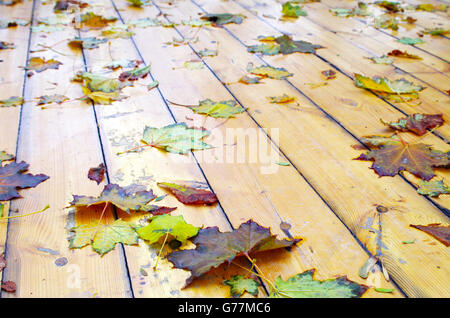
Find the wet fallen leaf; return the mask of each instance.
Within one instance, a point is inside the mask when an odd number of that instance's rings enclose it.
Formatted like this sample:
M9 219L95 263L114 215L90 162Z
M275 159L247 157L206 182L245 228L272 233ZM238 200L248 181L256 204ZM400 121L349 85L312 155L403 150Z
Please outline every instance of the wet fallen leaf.
M404 44L410 45L414 45L424 43L423 39L417 38L401 37L403 38L397 40L397 42Z
M348 280L346 276L339 277L322 281L314 279L314 277L316 270L312 269L291 277L285 281L280 277L276 279L275 284L276 290L272 290L269 297L274 298L360 298L370 287Z
M15 47L16 46L12 43L1 41L0 42L0 50L10 49L14 49Z
M249 70L249 73L263 77L268 77L273 79L277 79L281 80L282 79L287 79L285 78L291 76L294 74L288 72L286 69L282 68L276 68L269 66L260 66L258 67L254 67Z
M5 161L10 161L14 159L14 155L9 154L4 151L0 151L0 167L4 160Z
M254 253L276 249L291 246L301 241L301 239L285 240L278 240L275 235L271 234L269 229L261 226L251 220L241 224L239 228L230 232L221 233L217 227L210 227L200 230L198 234L192 241L197 245L195 249L176 251L168 255L168 260L173 263L175 268L187 269L191 272L191 276L185 281L187 286L196 278L201 276L210 270L226 262L230 263L234 258L243 255L250 255Z
M211 148L211 146L202 141L203 138L210 135L210 132L205 130L187 127L186 123L177 123L160 128L151 127L147 126L144 131L142 142L143 142L147 145L167 151L172 153L185 154L192 150L202 150Z
M58 61L53 59L47 60L44 58L37 57L34 57L30 58L26 67L24 68L27 70L33 70L37 72L42 72L48 69L58 69L61 64L62 66L62 63Z
M88 177L89 179L94 181L98 184L99 184L104 180L104 176L106 171L106 168L104 164L103 163L99 163L101 164L97 167L90 168L88 173Z
M287 17L296 18L300 16L307 16L307 12L302 9L302 6L295 5L295 2L293 1L288 1L288 2L283 3L281 12L283 13L283 16Z
M435 224L428 224L427 226L421 225L414 225L410 224L410 227L412 227L422 231L432 236L442 243L446 246L450 246L450 226L444 226L439 224L441 223L437 223Z
M387 123L382 120L380 121L384 124L395 130L404 131L410 131L420 136L421 136L427 133L427 129L432 129L439 126L443 125L444 121L442 114L437 114L433 115L416 113L406 116L408 117L401 118L395 122L391 122Z
M260 77L254 77L244 76L240 78L239 82L245 84L257 84L261 82L262 78Z
M423 34L428 34L434 36L435 36L439 35L444 36L450 33L450 31L449 29L437 28L427 28L424 30L420 32Z
M374 161L372 167L379 176L394 176L398 173L405 170L424 180L428 181L435 175L432 167L446 167L450 166L450 154L433 149L429 146L422 143L409 144L398 138L394 134L393 138L376 136L371 138L364 138L363 142L372 148L377 148L370 151L366 154L362 154L356 159Z
M92 12L87 12L78 16L73 19L73 23L75 23L75 27L79 29L86 30L92 30L101 29L107 26L111 23L117 21L117 17L109 17L107 18L100 15L98 15Z
M115 245L119 243L130 245L134 245L138 244L138 236L134 229L127 223L120 219L108 225L94 223L86 225L80 225L71 229L71 235L69 238L70 241L69 248L81 248L90 244L92 245L93 250L102 255L103 255L114 249Z
M144 62L137 60L131 60L123 59L121 60L115 60L105 65L105 69L106 68L114 70L121 68L135 68Z
M17 287L15 282L11 281L5 281L1 283L1 289L5 291L5 292L14 293L16 291Z
M258 290L259 284L256 280L247 278L241 275L234 275L231 279L224 281L224 284L230 286L230 292L232 297L238 297L242 296L246 291L254 296L257 296L259 291Z
M158 186L167 190L171 192L178 200L184 204L205 204L209 205L214 204L218 202L218 200L215 194L208 190L198 188L190 187L190 186L164 182L157 183Z
M213 101L210 99L199 101L199 105L195 106L188 107L193 110L195 113L202 114L216 118L228 118L233 117L238 114L244 112L244 109L233 100L222 101L218 102Z
M113 205L129 214L133 211L150 212L155 215L167 213L167 208L149 204L153 200L156 198L152 190L148 191L139 191L135 192L130 188L125 188L121 187L116 184L107 184L104 188L99 197L73 195L73 200L70 204L70 207L84 207L88 208L92 206L109 204Z
M141 78L145 78L150 72L150 70L151 66L149 65L141 68L137 68L132 70L121 73L119 77L119 80L123 82L124 81L135 81Z
M42 182L48 179L49 177L43 174L34 175L30 174L24 174L28 169L29 165L23 161L19 163L14 162L4 166L0 168L0 201L5 201L20 197L18 189L30 188L36 186Z
M413 84L413 83L403 79L396 80L392 81L386 78L375 77L371 79L371 78L363 76L359 74L355 74L355 82L356 86L378 92L382 92L394 94L404 94L415 93L420 91L424 89L422 86Z
M110 92L96 91L92 91L87 87L82 86L82 89L85 96L84 100L85 99L90 100L95 104L105 105L109 105L113 103L111 102L118 101L122 100L128 97L123 95L122 95L117 91Z
M160 238L168 234L183 244L185 244L189 238L197 235L199 228L196 227L190 224L186 223L182 215L175 216L167 215L163 215L159 216L151 217L150 222L147 226L138 228L136 231L140 238L146 240L150 244L156 243Z
M203 49L205 50L202 50L198 52L201 57L212 57L217 56L218 52L217 50Z
M268 98L271 103L282 104L291 103L295 101L295 97L287 95L288 94L284 94L280 96L274 96L268 97Z
M157 19L151 18L146 17L148 18L142 18L131 20L128 23L129 26L144 28L149 27L160 26L162 22Z
M394 61L394 59L389 57L385 55L384 55L380 57L371 57L370 59L376 64L384 64L389 65L393 63Z
M108 39L115 39L120 38L125 39L129 38L135 34L134 32L124 29L120 28L112 27L112 28L105 30L102 31L101 35Z

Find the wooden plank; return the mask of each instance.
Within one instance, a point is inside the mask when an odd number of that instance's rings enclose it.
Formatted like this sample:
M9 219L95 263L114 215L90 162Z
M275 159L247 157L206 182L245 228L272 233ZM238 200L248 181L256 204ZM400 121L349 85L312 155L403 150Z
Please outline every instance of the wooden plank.
M66 95L72 99L82 96L81 90L69 82L73 74L84 67L81 55L75 55L65 43L52 48L63 54L50 50L35 52L31 56L54 58L63 63L58 70L48 70L38 73L27 79L25 90L26 102L23 107L17 160L29 162L31 173L45 173L51 178L35 188L21 191L23 198L12 201L12 209L20 211L18 215L39 210L49 203L50 209L41 214L10 220L6 248L6 257L9 265L4 271L4 280L16 281L18 289L15 294L2 293L2 297L92 297L97 295L103 297L130 297L129 283L125 264L120 247L100 259L89 247L79 251L68 250L68 246L66 225L71 223L66 207L74 194L98 195L103 185L98 186L87 178L88 169L99 164L102 160L101 152L93 110L89 104L75 100L62 105L52 105L43 110L32 100L38 96L57 93ZM61 31L44 36L40 33L32 33L31 50L43 49L38 44L51 46L63 39L72 38L77 32L68 27ZM36 1L34 16L35 20L53 14L52 7ZM77 213L77 222L97 220L100 211ZM66 257L68 261L67 265L60 267L55 264L55 259ZM111 219L113 214L109 211L104 219Z
M272 280L280 274L285 278L303 270L313 267L317 267L319 277L324 278L345 273L352 279L363 282L356 272L366 260L367 256L348 231L337 219L310 187L292 167L277 168L277 174L265 174L261 172L261 162L244 162L239 164L231 162L220 162L219 152L211 150L194 153L208 181L219 198L223 208L234 227L251 218L265 226L270 226L275 233L284 236L279 226L283 219L292 225L291 234L306 237L306 241L291 253L270 253L257 257L259 265L267 276ZM163 96L170 100L180 100L183 96L188 104L209 97L222 100L233 98L207 68L193 71L178 67L186 60L193 57L191 50L185 46L175 47L162 45L178 34L173 29L163 28L135 29L135 40L143 56L152 64L153 74L159 82ZM186 117L193 119L193 125L211 129L215 138L207 140L219 148L224 141L217 138L224 135L232 128L259 129L247 115L243 114L225 122L192 114L192 112L182 107L169 107L178 121L187 121ZM131 18L154 17L159 12L153 7L146 7L141 10L133 10L123 1L115 2L126 22ZM367 296L374 297L386 297L371 291ZM191 219L195 217L183 208L183 214ZM155 102L151 109L144 109L144 115L156 108ZM153 116L140 115L149 123ZM276 160L286 160L275 152ZM151 40L152 46L144 45ZM399 297L398 293L391 296ZM271 164L272 168L279 166ZM170 175L169 171L162 173ZM378 272L374 277L380 277ZM302 214L297 214L300 209Z
M371 251L375 251L374 238L367 237L368 232L361 227L369 215L373 214L374 207L380 205L391 208L392 213L384 219L383 231L386 235L382 242L389 248L385 250L385 263L391 275L409 296L441 295L448 293L448 283L444 282L446 275L442 270L442 264L448 260L448 253L443 246L430 246L423 240L413 247L418 249L416 254L406 250L401 237L413 235L408 226L410 222L422 223L426 220L435 219L447 225L448 219L425 199L417 195L413 189L398 177L392 178L379 178L368 168L370 164L349 160L358 156L359 152L349 147L356 142L350 135L326 117L306 99L284 81L276 81L266 80L271 84L251 85L228 85L229 89L261 126L270 134L270 128L280 127L280 140L281 148L295 165L346 224ZM211 44L212 40L219 42L219 56L207 60L208 65L224 83L234 82L245 73L245 69L248 62L260 63L255 56L244 54L245 47L223 29L209 28L197 34L201 40L191 45L197 50ZM170 8L161 1L154 1L176 22L198 16L201 11L188 2L178 3ZM267 101L266 96L279 95L281 91L298 98L302 111L297 111L282 107L276 108ZM248 28L250 17L240 26L228 26L238 38L245 39L245 34L255 34L252 28ZM208 3L203 6L211 12L240 12L231 9L228 2L226 7L218 2ZM304 76L310 73L294 69L305 55L298 55L295 61L289 60L291 66L288 70ZM431 254L430 249L437 249L433 254L436 258L425 261ZM178 27L185 36L188 28ZM305 64L314 64L313 60L308 60ZM193 104L193 100L187 100L185 104ZM441 264L439 269L430 264ZM354 96L353 92L344 95ZM183 58L177 63L182 64Z
M286 56L282 59L276 56L272 57L264 57L263 60L276 67L284 67L295 74L289 81L317 103L323 109L340 123L357 138L375 134L387 134L391 132L378 120L383 117L393 121L405 115L390 106L370 93L355 87L353 81L344 76L337 81L330 81L326 87L314 88L307 83L323 83L323 77L320 72L331 68L329 64L310 54L295 54ZM255 38L254 34L258 32L262 35L273 34L274 30L257 19L250 16L247 19L247 27L257 31L243 34L240 38L247 44L252 44ZM445 113L448 118L448 114L444 111L450 108L440 108L430 102L416 107L409 105L402 105L401 109L410 114L421 111L428 113ZM404 137L412 142L420 140L433 145L443 151L447 151L448 146L445 142L435 136L417 137L408 134ZM339 72L341 68L347 69L348 74L353 69L367 72L372 65L358 67L356 63L350 64L342 64L342 57L335 61L339 68L334 71ZM446 196L442 196L433 200L443 207L450 206L450 200ZM448 123L439 128L439 134L446 137L450 135ZM231 4L226 7L244 14L249 13L236 5ZM407 173L408 180L417 186L419 179ZM239 32L239 25L230 25L226 27L235 32ZM358 116L359 121L355 121L355 109L365 109ZM449 175L448 171L438 171L437 175L441 178ZM324 94L323 91L331 91L335 97L331 99L329 94ZM331 52L327 56L335 58ZM336 103L345 107L336 107ZM325 47L322 52L328 52ZM317 43L314 38L310 40ZM321 44L326 45L326 43L317 42ZM241 49L241 55L245 51Z
M343 18L335 17L330 14L329 20L330 22L330 26L336 31L358 35L365 35L369 38L376 40L380 39L380 42L397 44L396 39L402 37L417 37L417 31L423 29L414 25L404 24L399 24L399 30L395 31L390 29L377 29L372 27L361 18L353 17L347 19ZM425 35L422 39L426 42L415 47L419 49L430 53L447 61L450 61L450 54L448 50L448 43L446 38L439 36L435 36ZM322 5L328 6L330 8L340 8L345 7L352 8L356 7L356 3L346 4L340 1L330 0L325 0L315 6L308 6L309 11L312 13L317 10L321 10ZM355 22L357 26L359 23L367 25L360 31L353 31L360 28L355 28ZM389 34L391 35L391 39L389 39Z
M325 10L316 8L316 10L307 9L310 13L307 17L303 17L294 23L280 21L276 19L267 19L267 14L275 12L276 18L281 17L281 13L278 9L278 4L274 2L266 2L265 6L259 5L259 2L253 0L235 1L255 13L268 23L275 26L281 31L298 36L307 40L314 40L326 46L327 50L318 51L317 54L324 57L329 61L334 63L344 70L338 63L341 59L347 59L347 63L352 64L356 60L361 60L356 64L363 66L370 65L377 75L386 76L397 75L407 71L407 79L414 81L418 79L439 90L448 98L447 90L449 79L449 64L419 50L415 50L415 54L419 55L424 60L415 60L396 58L392 66L388 65L374 65L368 60L363 60L363 57L382 56L395 49L399 49L403 51L411 52L411 45L406 45L396 42L391 44L370 39L361 39L361 36L347 33L339 33L331 32L333 24L327 22L330 17L331 13ZM428 97L426 95L426 102L434 104L443 95L435 94L434 88ZM391 71L386 74L383 72L383 67ZM336 23L340 22L343 18L333 17L336 19ZM347 73L352 76L357 70L356 69ZM333 55L322 56L328 53ZM297 28L300 23L302 28ZM342 39L348 40L343 42ZM427 90L425 94L431 90Z

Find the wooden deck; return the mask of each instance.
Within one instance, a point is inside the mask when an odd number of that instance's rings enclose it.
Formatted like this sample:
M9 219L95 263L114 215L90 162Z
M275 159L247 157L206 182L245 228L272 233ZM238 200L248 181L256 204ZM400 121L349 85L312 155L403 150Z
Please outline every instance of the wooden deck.
M164 205L177 207L173 214L182 214L188 223L198 226L217 226L223 231L230 231L251 218L281 237L300 236L305 242L292 249L256 255L258 267L271 281L281 275L284 279L312 268L317 269L316 277L321 280L345 275L351 280L374 287L395 289L393 293L380 293L371 288L362 297L450 297L450 257L449 248L409 224L449 223L450 198L447 194L430 198L417 193L418 178L406 172L394 177L378 177L370 167L372 162L355 160L364 150L361 137L393 133L379 120L393 121L412 113L444 114L445 124L423 137L407 133L401 135L409 143L419 140L441 151L448 151L450 112L450 44L448 37L424 35L424 44L412 46L396 42L400 37L417 37L417 32L429 27L450 28L447 12L407 12L418 21L413 26L401 24L398 31L374 28L367 19L360 17L341 18L330 14L329 8L356 7L356 1L324 0L303 5L308 14L293 21L281 21L281 4L274 0L152 0L152 5L132 9L125 0L95 0L94 10L104 16L118 18L117 24L124 24L133 19L149 17L177 23L174 27L133 28L133 38L115 39L92 50L73 50L66 43L81 33L70 25L52 33L31 32L30 25L0 29L0 41L13 42L16 49L0 51L0 100L22 95L25 101L22 107L0 107L0 149L16 155L16 161L27 161L33 174L44 173L51 178L34 188L21 190L22 197L5 203L5 218L37 211L49 204L51 208L42 213L21 218L0 220L0 255L4 252L8 265L1 274L2 281L14 281L18 285L15 293L2 292L0 297L229 297L230 292L223 280L245 271L234 265L219 267L182 290L187 273L162 258L155 273L152 269L160 248L140 242L139 246L118 245L102 258L89 247L71 250L67 241L68 225L98 220L101 210L76 212L67 208L73 194L97 196L107 183L143 185L161 195L165 193L155 182L175 180L193 180L206 183L219 199L219 205L196 207L184 205L169 195L164 200ZM122 91L129 97L109 105L95 105L76 99L84 95L80 85L71 81L76 72L86 70L105 73L104 64L121 59L138 59L151 66L151 75ZM186 122L189 126L204 127L213 133L206 140L215 147L183 156L153 149L116 155L121 151L138 146L145 126L160 127L177 122ZM427 88L420 93L420 104L390 102L354 85L354 73L392 78L404 78ZM314 54L262 56L247 52L247 45L257 44L256 38L261 35L278 35L282 33L323 46ZM217 157L219 153L241 148L226 137L239 127L257 133L271 161L249 160L248 149L243 149L244 163ZM38 20L54 14L52 1L26 0L13 6L0 5L0 19L23 18L38 26ZM245 108L245 112L227 120L203 116L169 102L191 105L208 98L218 101L234 100ZM359 270L369 257L379 252L379 236L367 226L369 220L378 220L378 205L389 209L382 216L382 261L391 279L387 282L378 264L366 280L359 276ZM294 75L284 80L265 79L255 86L238 83L250 63L285 68ZM245 14L244 23L198 28L181 24L183 20L197 19L203 13L226 13ZM23 68L29 57L55 58L63 64L56 70L52 69L27 77ZM421 56L422 60L395 59L392 65L375 64L365 57L381 56L395 48ZM60 105L52 104L44 108L36 106L36 97L49 94L63 94L72 99ZM103 162L107 167L107 179L99 185L87 178L87 171ZM294 107L272 104L267 96L293 95L299 104ZM110 209L104 219L106 223L116 218L131 220L126 213ZM203 61L203 68L191 70L182 66L189 60ZM321 72L330 69L336 71L336 78L325 84ZM201 58L198 52L206 48L218 50L218 56ZM199 39L178 47L168 44L172 39ZM450 184L449 170L435 169L437 176ZM83 37L100 35L101 30L81 32ZM56 266L55 260L66 257L68 265ZM280 222L290 223L288 234L280 228ZM154 79L160 86L149 91L147 87ZM406 0L409 4L445 2ZM267 295L268 285L260 290L260 297ZM107 75L111 77L121 74L119 70ZM278 166L277 161L291 164Z

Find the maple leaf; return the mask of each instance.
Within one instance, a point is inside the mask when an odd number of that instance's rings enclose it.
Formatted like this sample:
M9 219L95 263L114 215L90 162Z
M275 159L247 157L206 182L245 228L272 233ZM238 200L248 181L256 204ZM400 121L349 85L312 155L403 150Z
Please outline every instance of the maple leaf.
M14 159L14 155L9 154L4 151L0 151L0 167L3 161L10 161Z
M371 15L368 11L368 7L366 3L360 2L358 4L358 8L349 9L345 8L340 8L330 9L331 12L335 15L339 17L343 17L358 16L366 16Z
M225 13L221 14L206 14L201 17L202 20L210 21L217 25L222 25L230 23L242 24L244 18L246 18L245 16L241 14L236 14Z
M439 196L441 194L446 194L450 193L450 187L449 187L445 185L444 184L443 180L427 181L420 180L418 185L419 187L417 190L418 193L424 195L435 197Z
M38 99L37 105L41 105L53 103L61 104L65 101L69 100L69 98L63 95L55 94L51 95L44 95L39 97L39 101Z
M30 23L28 20L20 19L6 20L0 19L0 29L8 28L11 27L15 27L19 25L21 26L25 26L29 24Z
M87 87L82 86L82 90L86 97L86 99L90 99L94 104L109 105L113 103L111 102L118 101L122 100L126 98L128 96L120 95L120 93L116 91L110 92L96 91L92 91Z
M395 13L396 12L401 12L405 10L399 5L402 5L398 2L387 1L383 0L385 1L376 1L375 4L388 10Z
M62 66L62 63L56 60L52 59L49 60L45 60L45 58L36 57L32 57L28 62L27 66L24 68L27 70L33 70L37 72L42 72L48 69L58 69L61 64Z
M234 115L241 113L245 110L240 106L233 100L229 100L225 101L215 102L210 99L206 99L199 102L199 106L190 106L189 108L193 110L195 113L204 114L216 118L227 118L234 117Z
M262 78L260 77L254 77L244 76L239 79L240 84L241 83L246 84L257 84L261 82Z
M105 65L105 69L106 68L114 70L121 68L134 68L143 63L142 61L136 60L131 60L124 59L120 60L115 60Z
M374 161L372 167L379 176L394 176L401 171L405 170L424 180L429 181L434 175L433 167L446 167L450 166L450 157L449 153L445 153L433 149L429 146L422 143L409 144L397 138L375 137L373 138L365 138L364 141L369 146L378 148L368 152L367 154L362 154L355 160L370 160Z
M375 25L373 25L377 28L387 29L398 30L398 23L396 18L392 16L388 15L382 15L376 18L375 19Z
M135 34L134 32L126 30L121 27L112 27L111 29L101 31L103 32L100 34L108 39L115 39L120 38L125 39L129 38Z
M210 132L205 130L192 128L187 127L186 123L182 122L158 128L148 126L144 129L143 138L141 141L150 146L165 150L172 153L185 154L192 150L199 150L208 149L213 147L202 141L202 138L210 135Z
M269 297L274 298L359 298L370 288L367 286L358 284L358 283L348 280L346 276L342 276L334 279L330 279L321 281L314 279L315 269L311 269L291 277L285 281L280 277L277 278L275 284L276 290L272 290Z
M81 248L90 244L94 250L101 255L103 255L114 249L114 248L117 243L121 243L129 245L134 245L138 244L138 236L132 227L127 223L120 219L109 225L100 225L96 223L85 225L80 225L71 229L71 235L69 238L70 243L68 248Z
M253 279L248 279L241 275L234 275L231 279L224 281L224 284L230 286L230 292L232 297L238 297L242 296L246 291L254 296L257 296L259 291L258 292L259 283Z
M288 54L296 52L307 53L315 53L316 48L317 49L324 48L320 45L317 45L310 43L306 41L294 41L290 36L284 35L279 37L278 36L275 40L275 41L280 44L280 52L283 54Z
M213 57L218 55L218 51L216 50L215 50L206 49L202 50L198 52L201 57Z
M372 57L370 58L374 63L379 64L384 64L389 65L393 63L394 61L395 60L385 55L380 56L382 57Z
M87 12L73 19L73 23L76 23L76 28L85 30L94 29L101 29L109 25L109 23L114 22L118 19L115 17L110 17L106 18L100 15L98 15L92 12Z
M1 289L5 291L6 292L14 293L16 291L17 287L15 282L11 281L5 281L1 283Z
M278 96L268 97L271 103L281 104L290 103L295 101L295 97L290 96L286 94L282 94L284 95Z
M167 214L165 215L158 216L150 218L150 222L147 226L136 229L136 231L140 238L146 240L150 244L157 242L160 238L166 235L170 235L183 244L185 244L189 238L197 235L199 228L196 227L190 224L186 223L182 215L172 216Z
M100 91L106 93L111 93L120 90L123 86L120 81L102 76L102 75L87 72L83 72L76 75L75 80L84 80L87 85L87 88L92 91L96 92Z
M270 43L265 43L261 44L248 46L247 51L253 53L261 53L264 55L276 55L280 53L280 47L278 44Z
M289 17L296 18L300 16L307 16L307 12L302 10L302 6L300 6L294 5L294 2L292 1L287 1L289 2L285 2L282 6L282 12L285 17Z
M139 79L139 78L143 78L147 76L149 74L150 70L150 65L144 67L135 69L121 73L119 77L119 80L122 81L135 81Z
M414 45L423 43L425 42L421 39L419 38L415 38L403 37L400 39L395 40L400 43L410 45Z
M191 275L186 282L186 286L190 284L194 279L201 276L213 268L216 268L225 262L230 263L235 257L291 246L301 241L301 239L285 240L278 240L275 235L271 235L270 230L259 225L250 219L245 223L241 224L239 228L230 232L221 233L217 227L210 227L200 230L192 242L197 245L195 249L176 251L168 255L168 260L173 263L175 268L187 269L191 271Z
M268 66L261 66L257 67L254 67L249 70L249 73L263 77L268 77L274 79L287 79L285 78L291 76L294 74L288 72L286 69L282 68L276 68Z
M382 120L380 121L384 124L395 130L404 131L410 131L420 136L425 134L427 131L427 129L432 129L439 126L443 125L444 121L442 114L438 114L434 115L415 113L407 117L401 118L395 122L386 123Z
M0 201L5 201L20 197L18 189L30 188L36 186L42 182L48 179L49 177L43 174L34 175L30 174L24 174L23 172L27 171L29 166L28 164L23 161L19 163L14 162L4 166L5 167L0 167Z
M99 163L101 164L97 167L90 168L88 173L88 177L89 179L94 181L98 184L99 184L104 180L104 176L106 171L106 168L104 164L103 163Z
M436 223L434 224L428 224L427 226L421 225L414 225L410 224L410 227L412 227L422 231L432 236L438 240L446 246L450 246L450 226L444 226L439 224L441 223Z
M186 185L181 185L173 183L160 182L156 185L167 190L174 194L177 199L181 202L185 204L205 204L209 205L214 204L218 202L216 195L210 191L198 188L191 187Z
M104 188L99 197L85 196L73 195L73 201L71 202L69 207L87 207L104 204L111 204L124 211L129 214L133 211L151 212L152 214L157 215L171 212L176 208L167 208L148 204L156 198L152 190L148 191L142 191L134 192L129 188L123 188L115 184L107 184Z
M371 79L371 78L363 76L359 74L355 73L355 82L356 86L374 91L380 92L400 94L404 94L415 93L420 91L424 89L424 87L412 83L404 79L401 79L392 81L386 78L375 77Z
M401 51L396 49L386 54L389 56L399 57L401 58L416 59L421 60L423 59L419 56L411 54L405 51Z
M129 5L139 7L150 4L149 0L126 0L131 4Z
M14 43L4 42L6 41L0 41L0 50L9 49L14 49L15 47Z
M102 38L91 37L85 38L75 37L74 39L69 42L68 41L68 45L74 48L80 48L89 49L98 48L99 44L108 42L108 39Z
M19 106L23 104L23 97L22 97L13 96L5 100L0 100L0 107L12 107Z
M188 21L184 20L182 22L183 25L187 25L193 27L198 27L209 26L213 23L210 21L198 19L193 19Z

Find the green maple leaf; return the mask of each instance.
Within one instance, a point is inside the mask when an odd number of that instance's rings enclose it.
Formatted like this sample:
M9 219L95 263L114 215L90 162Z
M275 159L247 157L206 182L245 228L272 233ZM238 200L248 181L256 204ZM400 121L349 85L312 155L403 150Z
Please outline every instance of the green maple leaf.
M98 205L104 205L109 203L128 213L135 211L150 212L153 214L161 214L170 212L174 210L174 208L159 207L159 206L148 204L156 198L152 190L148 191L142 191L134 192L130 189L121 187L116 184L107 184L104 188L99 197L73 195L73 201L70 203L70 207L88 207Z
M74 39L69 42L68 41L68 45L74 48L80 48L89 49L98 48L99 44L108 42L108 39L104 38L100 38L92 37L85 38L75 37Z
M215 102L210 99L205 99L207 100L200 101L198 106L189 107L196 113L203 114L216 118L225 118L234 117L234 115L241 113L245 110L240 106L233 100Z
M265 55L276 55L280 53L280 47L278 44L270 43L263 43L261 44L248 46L248 52L255 53L261 53Z
M138 244L138 236L132 227L127 223L120 219L109 225L105 225L94 223L86 225L82 225L72 228L71 231L70 243L69 248L81 248L87 245L91 244L94 250L101 255L103 255L114 249L114 248L117 243L121 243L129 245L134 245Z
M403 44L413 45L418 44L424 43L424 41L423 40L419 38L414 38L404 37L402 38L397 40L397 42L399 42Z
M12 107L19 106L23 104L23 98L21 97L13 96L5 100L0 100L0 107Z
M168 234L184 244L186 243L188 239L197 235L199 228L196 227L190 224L186 223L182 215L174 216L166 214L167 215L156 216L150 219L150 224L144 227L138 228L136 231L140 238L146 240L150 244L157 242L160 238Z
M129 4L133 6L139 7L150 4L149 0L126 0L131 3Z
M292 1L288 1L282 5L282 11L283 15L287 17L291 17L296 18L300 16L307 16L307 12L303 10L301 6L294 5L294 2Z
M277 278L275 284L276 290L272 290L270 294L270 298L358 298L362 296L369 287L364 285L360 285L355 282L348 280L345 276L334 279L330 279L322 281L314 279L315 269L312 269L296 275L285 281L280 277Z
M238 297L242 296L245 292L247 292L255 296L259 295L258 294L258 289L259 283L253 279L248 279L241 275L234 275L231 279L224 281L224 284L230 286L230 292L233 297Z
M439 196L441 194L446 194L450 193L450 187L446 186L443 181L444 180L426 181L420 180L419 183L419 187L417 190L418 193L424 195L435 197Z
M278 36L275 40L279 45L280 43L280 52L283 54L288 54L296 52L307 53L315 53L316 48L317 49L324 48L320 45L317 45L310 43L306 41L294 41L290 36L284 35L279 37Z
M3 161L10 161L14 159L14 155L9 154L4 151L0 151L0 167Z
M165 150L172 153L185 154L192 150L202 150L211 148L212 146L202 141L202 138L210 135L210 131L187 127L186 123L177 123L160 128L151 127L147 126L144 131L142 142L150 146Z

